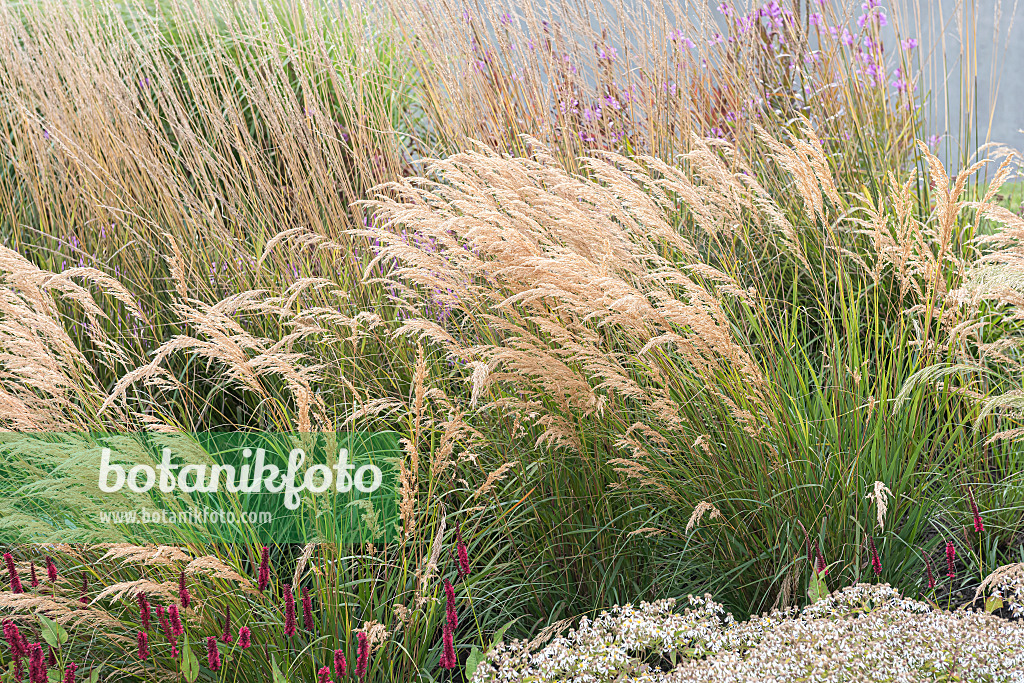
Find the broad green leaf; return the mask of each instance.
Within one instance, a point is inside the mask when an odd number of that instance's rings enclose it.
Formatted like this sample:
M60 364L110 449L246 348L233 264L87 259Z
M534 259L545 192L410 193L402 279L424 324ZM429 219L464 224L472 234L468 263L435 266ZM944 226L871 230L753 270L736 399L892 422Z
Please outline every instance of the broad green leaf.
M192 683L197 679L199 672L199 663L191 648L186 634L184 637L182 651L181 672L188 683Z
M65 629L58 623L41 614L38 615L41 625L41 632L44 639L50 646L57 648L66 643L69 637Z
M56 669L50 668L47 672L48 683L59 683L62 679L62 674Z
M807 591L808 597L812 603L818 602L829 594L826 582L823 574L819 574L814 572L810 580Z
M480 649L474 644L467 659L465 675L467 680L471 681L480 663L484 660L484 656Z
M89 678L89 683L97 683L99 679L100 671L101 673L102 666L96 666L92 671Z
M986 598L985 605L985 611L991 614L996 610L1002 608L1004 605L1002 598L998 596L991 596Z

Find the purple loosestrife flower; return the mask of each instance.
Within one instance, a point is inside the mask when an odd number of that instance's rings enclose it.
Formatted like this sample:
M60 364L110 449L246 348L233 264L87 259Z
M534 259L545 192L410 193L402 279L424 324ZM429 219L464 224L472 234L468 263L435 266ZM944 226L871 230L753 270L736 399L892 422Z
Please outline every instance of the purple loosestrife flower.
M816 27L820 27L824 25L824 18L822 14L815 12L808 15L808 19L810 24Z
M261 592L265 590L269 584L269 548L265 545L262 549L261 560L258 572L258 587Z
M151 614L150 609L150 604L146 595L143 591L136 595L140 613L140 623L145 631L149 631L150 627L150 618Z
M296 619L294 595L290 583L283 586L284 591L285 609L285 630L284 632L286 636L293 636L296 632Z
M67 665L64 678L62 683L75 683L75 675L78 668L77 664L72 662Z
M216 638L213 636L207 636L206 643L208 662L208 666L211 671L217 671L220 669L221 663L220 655L217 647Z
M977 505L974 497L973 490L969 488L968 490L970 505L973 517L974 528L975 532L980 533L984 530L984 525Z
M332 683L329 679L329 674L330 672L328 666L323 666L318 670L317 679L317 683Z
M343 650L339 649L334 651L334 673L339 679L339 680L345 676L347 672L347 663Z
M945 547L947 563L947 577L951 579L955 579L955 547L952 541L947 541Z
M179 575L179 601L183 609L188 607L191 602L191 597L186 585L185 573L183 569Z
M357 638L358 642L357 649L357 660L354 674L356 678L360 680L364 679L367 673L369 654L369 644L367 635L363 632L357 632Z
M30 587L34 588L38 587L39 583L40 583L37 576L36 567L34 561L30 563Z
M30 683L47 683L48 678L41 645L37 643L30 646L29 653L29 677Z
M304 628L309 631L315 631L315 625L312 612L312 606L307 587L302 587L302 603Z
M238 638L238 646L243 649L248 649L251 645L251 632L249 628L245 626L240 628Z
M880 576L882 572L882 567L878 553L874 542L873 537L869 537L869 545L871 556L871 562L874 573L876 576Z
M52 558L48 556L46 559L46 563L47 575L50 582L53 583L57 580L58 575L56 566Z
M225 643L232 643L233 641L231 622L231 615L230 606L225 606L224 627L220 640Z
M455 599L454 588L449 580L445 578L444 585L444 590L446 598L446 620L452 629L457 628L458 624L458 619L455 604Z
M456 525L456 545L458 565L458 578L461 580L468 578L470 571L467 548L463 540L461 532L461 525Z
M169 608L169 615L171 627L173 632L176 637L180 637L185 632L179 616L177 605L172 604Z
M13 558L11 553L5 553L3 556L6 563L7 570L12 593L19 594L24 592Z
M139 658L144 661L148 659L150 653L148 645L148 637L147 633L143 631L139 631L137 635L137 654Z
M915 49L919 44L918 40L913 38L912 38L901 41L902 46L905 51L909 51Z

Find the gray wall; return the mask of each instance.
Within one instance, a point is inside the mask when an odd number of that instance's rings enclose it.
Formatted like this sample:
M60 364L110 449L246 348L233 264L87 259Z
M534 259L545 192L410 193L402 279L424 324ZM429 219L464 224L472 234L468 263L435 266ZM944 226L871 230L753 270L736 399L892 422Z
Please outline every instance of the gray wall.
M1024 72L1024 2L1016 0L920 0L920 17L911 6L908 11L908 25L919 26L923 61L930 66L922 75L923 93L932 92L926 111L930 134L951 135L939 148L953 170L958 166L957 160L948 158L961 134L962 112L966 112L970 103L969 93L961 85L966 61L959 57L971 39L976 40L976 114L977 128L972 135L980 143L990 142L1008 145L1024 152ZM968 31L971 16L975 17L973 31Z

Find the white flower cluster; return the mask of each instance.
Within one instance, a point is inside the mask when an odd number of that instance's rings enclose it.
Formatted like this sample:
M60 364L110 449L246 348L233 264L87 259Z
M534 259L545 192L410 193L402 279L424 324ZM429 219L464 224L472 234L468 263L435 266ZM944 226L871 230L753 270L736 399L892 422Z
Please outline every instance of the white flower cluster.
M776 611L737 623L709 598L689 598L693 607L677 615L672 600L613 608L533 653L525 640L497 646L477 669L472 683L502 683L511 681L589 683L776 682L800 680L816 683L847 681L922 681L949 680L1024 683L1024 624L973 611L946 612L906 598L888 585L859 584L837 592L802 610Z
M645 662L651 655L703 656L721 649L725 628L733 622L731 616L723 616L723 607L708 596L701 598L690 596L691 607L680 614L674 611L676 601L671 599L641 604L638 609L628 604L603 612L593 621L583 617L578 628L556 638L537 652L531 652L528 641L515 641L497 646L477 669L472 683L492 683L517 681L583 683L620 680L627 675L631 681L660 681L661 670Z

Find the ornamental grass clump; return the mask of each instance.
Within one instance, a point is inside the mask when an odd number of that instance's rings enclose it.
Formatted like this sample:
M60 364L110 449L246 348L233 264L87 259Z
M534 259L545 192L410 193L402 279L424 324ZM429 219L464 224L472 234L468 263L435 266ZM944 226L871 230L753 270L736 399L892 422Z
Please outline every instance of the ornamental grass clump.
M974 433L957 426L968 413L989 425L1017 423L1011 411L987 417L980 349L969 334L988 313L966 305L974 271L983 263L980 228L1013 231L1016 219L994 210L991 187L977 203L966 198L969 178L985 165L981 161L952 180L924 144L918 148L934 190L925 198L915 173L891 174L878 195L842 192L813 122L799 118L795 130L778 139L763 127L758 134L764 160L789 178L789 196L761 184L759 174L733 146L698 138L675 166L647 156L597 152L579 159L580 174L568 173L537 140L523 136L528 156L520 159L484 147L428 163L426 177L382 185L375 200L364 202L376 219L356 234L372 239L385 276L367 275L393 292L393 303L407 313L395 332L434 346L466 381L473 423L497 442L518 441L535 452L542 489L556 495L567 476L634 536L662 549L636 568L659 582L659 556L714 557L717 569L710 574L730 606L746 612L801 601L798 526L816 529L815 542L827 544L830 562L818 550L807 560L817 573L841 584L861 581L865 522L902 539L900 543L878 542L887 555L868 570L910 590L920 584L923 566L915 547L934 544L934 530L966 474L1014 498L1006 520L1019 519L1022 502L1013 481L1021 449L1003 442L998 469L987 468L979 457ZM1001 322L990 331L1001 347L1020 349L1019 326L1010 321L1014 298L1006 294ZM565 520L554 515L538 535L574 545ZM720 512L698 528L686 521L693 501L702 501ZM1012 522L996 532L1000 548L1012 546ZM996 168L996 182L1004 180L1016 163L1010 158ZM1015 251L996 247L990 257L1013 260ZM869 444L868 458L850 444ZM572 564L550 552L550 563Z

